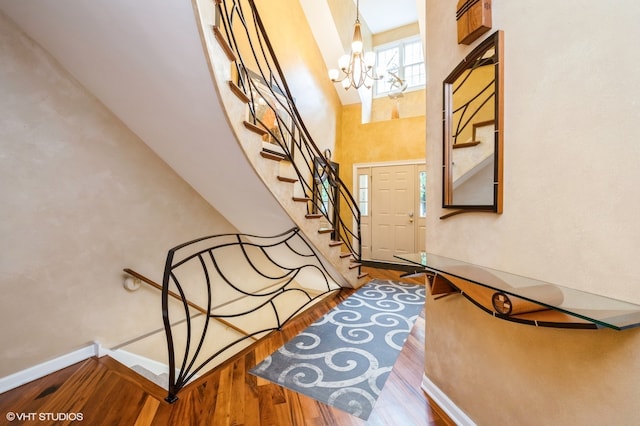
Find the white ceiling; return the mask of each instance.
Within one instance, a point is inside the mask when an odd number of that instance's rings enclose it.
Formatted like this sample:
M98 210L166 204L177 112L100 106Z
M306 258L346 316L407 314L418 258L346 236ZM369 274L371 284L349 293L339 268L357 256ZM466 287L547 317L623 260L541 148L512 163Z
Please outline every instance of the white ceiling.
M315 38L328 70L336 67L338 58L345 53L344 38L340 38L341 33L346 34L349 41L353 30L351 24L346 28L337 28L333 18L329 0L299 0ZM419 22L424 19L424 8L425 0L359 0L360 18L374 35L383 32L409 24ZM365 103L371 104L371 94L362 88L358 91L352 90L345 90L336 82L336 90L343 105L358 103L362 103L363 115L366 108ZM354 4L352 22L355 21L355 6L358 0L352 0Z
M364 20L373 34L379 33L409 24L418 22L418 17L417 4L416 0L360 0L360 12L362 20Z

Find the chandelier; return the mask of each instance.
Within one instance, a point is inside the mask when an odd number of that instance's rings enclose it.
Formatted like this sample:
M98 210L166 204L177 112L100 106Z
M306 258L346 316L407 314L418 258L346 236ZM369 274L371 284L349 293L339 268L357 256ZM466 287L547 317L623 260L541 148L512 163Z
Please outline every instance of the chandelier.
M359 18L359 0L356 1L356 18L354 28L354 33L351 45L351 53L341 56L338 61L339 69L329 69L329 78L334 82L340 82L346 91L351 87L358 89L363 86L370 90L374 81L382 78L374 68L376 57L374 52L363 52L363 44ZM340 79L340 69L343 75Z

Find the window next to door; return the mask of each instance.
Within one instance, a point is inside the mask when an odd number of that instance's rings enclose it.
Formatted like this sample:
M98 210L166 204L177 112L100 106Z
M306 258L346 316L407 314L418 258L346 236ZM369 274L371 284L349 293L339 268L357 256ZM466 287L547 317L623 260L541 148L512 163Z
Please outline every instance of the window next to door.
M426 171L420 171L419 174L419 218L426 218Z
M421 161L409 161L355 165L353 182L358 205L361 215L362 257L366 260L390 262L396 262L395 254L411 253L426 250L426 177L425 166Z
M369 178L368 174L359 174L358 179L358 193L359 207L361 216L369 216Z

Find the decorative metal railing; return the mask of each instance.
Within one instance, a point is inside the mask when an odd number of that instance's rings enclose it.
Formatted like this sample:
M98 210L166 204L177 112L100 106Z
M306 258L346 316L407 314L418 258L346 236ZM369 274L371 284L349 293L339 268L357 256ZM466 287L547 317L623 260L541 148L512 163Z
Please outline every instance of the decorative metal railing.
M360 212L356 201L326 154L321 152L309 133L302 119L257 9L253 0L216 0L216 30L224 39L234 56L235 84L249 100L248 122L264 131L265 149L281 155L290 161L294 167L302 199L307 199L307 214L322 214L332 230L332 239L343 242L357 263L361 260L361 247Z
M484 86L478 87L478 78L476 78L476 74L482 67L491 66L492 68L497 60L495 54L491 57L483 57L468 65L468 70L454 85L452 92L452 96L458 93L456 101L459 105L452 111L453 121L456 129L452 129L452 136L454 145L467 142L465 140L459 141L459 137L463 134L470 134L469 126L473 126L474 120L483 110L490 101L495 101L496 89L496 82L495 73L493 73L491 78L479 78ZM485 122L495 119L495 110L491 117L483 117ZM458 92L465 92L462 95Z
M162 284L162 311L168 349L169 381L167 401L174 402L179 391L190 381L270 332L279 329L290 319L317 299L341 288L330 277L312 246L301 235L298 227L271 238L243 234L224 234L197 239L168 250ZM300 287L299 282L305 282L305 287Z

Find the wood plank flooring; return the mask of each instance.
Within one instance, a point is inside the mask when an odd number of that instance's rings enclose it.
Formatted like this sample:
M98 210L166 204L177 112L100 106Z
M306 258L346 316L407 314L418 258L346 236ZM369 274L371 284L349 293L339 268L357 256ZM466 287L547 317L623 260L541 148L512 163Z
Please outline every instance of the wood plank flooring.
M398 359L367 422L314 400L249 374L248 370L351 294L353 290L345 289L294 319L279 332L273 333L240 355L185 388L176 403L170 405L163 400L167 392L108 357L90 359L0 395L0 424L4 424L7 413L81 413L83 420L80 424L103 425L249 425L271 426L306 425L329 426L369 425L376 426L401 425L449 425L453 423L439 408L430 402L420 387L423 373L424 333L424 317L419 318ZM400 272L369 268L363 268L370 278L399 279ZM58 422L24 421L16 420L8 424L71 424L67 421ZM423 283L423 279L410 278L404 281Z

